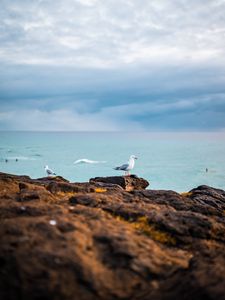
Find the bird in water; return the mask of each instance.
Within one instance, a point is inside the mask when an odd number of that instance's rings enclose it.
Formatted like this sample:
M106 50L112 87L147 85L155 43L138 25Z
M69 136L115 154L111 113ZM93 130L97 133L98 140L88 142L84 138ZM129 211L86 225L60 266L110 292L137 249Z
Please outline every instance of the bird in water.
M47 164L45 167L45 170L47 174L49 177L56 176L56 173L51 170L48 166Z
M135 163L135 160L138 158L134 155L131 155L127 163L120 166L114 168L114 170L120 170L125 172L125 176L128 175L130 175L130 169L131 171L134 167Z

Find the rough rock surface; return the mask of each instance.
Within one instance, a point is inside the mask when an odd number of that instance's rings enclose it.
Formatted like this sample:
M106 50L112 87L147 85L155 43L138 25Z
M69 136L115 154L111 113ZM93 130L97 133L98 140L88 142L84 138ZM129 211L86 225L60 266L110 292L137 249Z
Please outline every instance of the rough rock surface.
M172 191L156 190L135 190L128 192L116 185L108 183L104 185L98 182L84 183L70 183L62 178L45 178L33 180L26 176L17 176L0 173L0 299L9 300L42 300L93 300L135 299L146 300L153 299L160 300L179 299L206 300L213 299L217 300L224 299L225 287L225 191L205 186L201 186L187 193L181 194Z
M142 178L140 178L135 175L131 175L129 176L121 176L101 177L90 178L90 183L95 183L97 182L102 184L112 184L120 186L127 191L140 190L142 190L149 186L149 182L146 180Z

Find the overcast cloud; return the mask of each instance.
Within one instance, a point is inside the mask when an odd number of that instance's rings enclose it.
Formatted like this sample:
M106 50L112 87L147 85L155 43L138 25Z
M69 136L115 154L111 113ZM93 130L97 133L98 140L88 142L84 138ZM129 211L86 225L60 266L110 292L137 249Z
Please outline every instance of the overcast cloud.
M130 130L177 131L182 130L199 131L222 131L225 127L225 0L141 0L19 0L1 0L0 21L0 130Z

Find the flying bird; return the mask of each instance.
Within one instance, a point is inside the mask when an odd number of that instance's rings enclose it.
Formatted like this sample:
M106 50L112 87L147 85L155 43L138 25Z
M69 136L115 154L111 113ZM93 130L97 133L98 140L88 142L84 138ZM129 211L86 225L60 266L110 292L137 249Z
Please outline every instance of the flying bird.
M48 166L47 164L45 167L45 170L46 172L49 177L54 176L56 176L56 173L51 170Z
M125 171L125 175L130 175L130 169L131 171L134 167L135 163L135 160L138 158L134 155L131 155L128 161L128 163L122 165L114 168L114 170L118 170Z

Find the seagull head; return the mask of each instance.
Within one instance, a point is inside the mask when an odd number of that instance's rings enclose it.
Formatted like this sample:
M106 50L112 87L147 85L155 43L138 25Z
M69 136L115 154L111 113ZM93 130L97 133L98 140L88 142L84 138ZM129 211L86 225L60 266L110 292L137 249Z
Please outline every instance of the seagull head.
M132 155L131 154L130 159L133 159L137 160L138 158L134 155Z
M48 170L48 165L47 165L44 167L46 171L47 168Z

